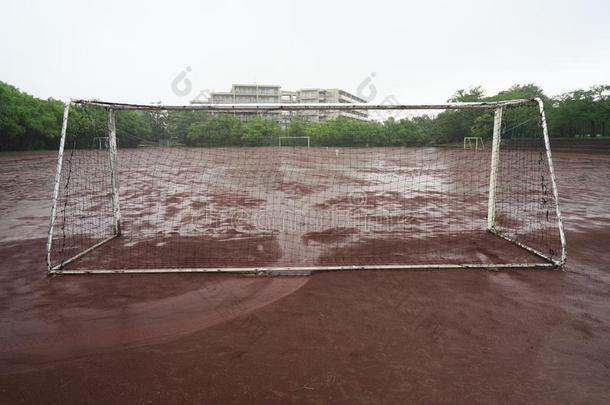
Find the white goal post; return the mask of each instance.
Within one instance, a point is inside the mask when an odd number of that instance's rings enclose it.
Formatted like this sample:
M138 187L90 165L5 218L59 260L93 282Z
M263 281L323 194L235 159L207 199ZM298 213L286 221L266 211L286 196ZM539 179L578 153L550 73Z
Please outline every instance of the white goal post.
M310 145L310 137L308 136L282 136L278 137L278 146L281 147L282 147L282 140L291 139L305 139L307 143L307 146L309 149Z
M103 137L95 137L93 138L92 147L96 147L97 146L100 150L109 147L109 137L105 136Z
M51 274L194 272L296 273L316 271L370 269L558 268L565 263L567 251L543 102L537 99L420 105L344 104L245 104L145 105L73 99L65 104L57 163L46 251L47 273ZM316 123L319 134L311 146L309 137L278 136L278 147L284 139L307 139L307 148L285 148L270 154L266 148L275 146L246 121L232 118L235 114L272 117L283 110L298 115L307 111L367 112L387 109L404 116L388 124L371 120ZM492 147L474 155L464 151L467 139L482 143L481 137L464 137L464 148L428 139L397 137L392 124L411 128L422 115L437 116L440 109L442 115L470 109L488 118ZM180 140L176 145L155 144L149 132L133 133L151 113L165 112L165 128ZM84 114L102 124L89 128L74 127L70 120L71 114ZM219 136L219 128L227 131L231 138ZM329 147L342 147L342 154L335 154ZM101 148L101 140L107 137L108 149Z
M482 137L464 137L463 142L463 149L468 149L472 148L472 143L474 140L474 147L475 151L478 151L480 147L481 149L485 146L484 145Z

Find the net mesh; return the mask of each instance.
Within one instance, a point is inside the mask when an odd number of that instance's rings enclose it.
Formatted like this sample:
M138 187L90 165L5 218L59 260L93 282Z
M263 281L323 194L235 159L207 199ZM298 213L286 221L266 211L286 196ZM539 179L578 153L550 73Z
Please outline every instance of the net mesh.
M118 147L118 169L121 234L90 251L86 250L113 236L112 186L106 108L82 105L71 108L51 252L51 264L69 269L144 269L331 266L544 263L544 259L488 231L487 221L494 109L436 112L412 110L398 113L381 123L371 114L368 121L339 118L317 123L299 116L270 116L188 112L115 111ZM496 231L556 260L561 248L549 169L537 104L529 104L503 107L502 136L497 180ZM470 123L469 131L485 139L485 148L463 149L463 133L457 125L446 125L457 117Z

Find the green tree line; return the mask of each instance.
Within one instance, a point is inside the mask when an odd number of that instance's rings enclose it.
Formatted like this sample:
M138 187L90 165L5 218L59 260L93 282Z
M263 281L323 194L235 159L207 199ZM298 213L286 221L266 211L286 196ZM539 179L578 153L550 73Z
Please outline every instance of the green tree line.
M448 110L437 114L417 115L402 119L391 118L365 121L342 117L315 123L297 115L281 127L275 120L254 116L244 120L232 114L211 114L199 111L181 112L137 111L117 111L116 116L119 147L134 147L138 145L168 143L192 146L260 146L275 145L279 136L309 136L312 146L396 146L431 145L461 142L465 136L491 137L493 125L493 111L477 110ZM587 90L578 90L553 97L546 96L541 88L533 84L513 86L492 96L486 96L481 86L457 91L448 101L455 102L494 101L540 97L544 101L550 135L554 137L608 136L610 120L610 85L595 86ZM0 150L57 149L64 103L53 99L42 100L27 94L8 84L0 82ZM90 106L74 106L70 111L67 142L69 147L92 147L106 135L106 115L102 108ZM506 128L519 127L523 131L534 114L516 109L504 118Z

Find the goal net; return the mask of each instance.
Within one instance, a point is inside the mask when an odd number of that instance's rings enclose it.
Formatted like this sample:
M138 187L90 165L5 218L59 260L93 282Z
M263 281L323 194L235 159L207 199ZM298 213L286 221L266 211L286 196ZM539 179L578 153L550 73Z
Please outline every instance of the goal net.
M542 101L529 100L431 105L310 104L268 104L171 106L122 104L77 100L66 104L64 115L47 248L47 266L50 273L206 271L302 271L360 269L555 267L562 265L567 255ZM461 146L466 135L485 139L486 147L475 154ZM324 119L311 120L311 113L325 112ZM285 143L305 147L282 147Z

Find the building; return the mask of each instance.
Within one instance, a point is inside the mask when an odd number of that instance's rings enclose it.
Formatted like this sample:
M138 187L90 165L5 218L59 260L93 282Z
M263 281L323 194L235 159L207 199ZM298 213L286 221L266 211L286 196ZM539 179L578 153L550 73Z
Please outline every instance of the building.
M273 85L264 85L254 84L250 85L238 84L234 84L229 92L217 92L211 93L211 103L229 103L233 104L246 103L279 103L281 99L281 86Z
M337 89L327 89L311 88L297 91L297 103L349 103L351 104L366 103L365 100L343 90ZM357 119L365 120L369 117L366 111L303 111L301 114L314 121L321 121L333 119L342 116Z
M275 85L245 84L234 84L229 92L211 92L208 102L214 104L236 104L261 103L366 103L366 101L343 90L337 89L328 89L312 88L293 91L281 90L281 86ZM292 115L303 116L310 120L317 122L336 118L342 116L364 120L368 119L368 114L364 111L303 111L297 112L275 111L269 111L264 113L248 112L240 112L234 113L242 119L257 114L274 120L285 126Z
M210 102L214 104L237 104L260 103L281 103L282 97L281 86L274 85L246 84L234 84L229 92L214 92L210 94ZM281 112L266 112L263 114L257 114L281 122ZM247 118L258 113L239 112L235 114L241 118Z

